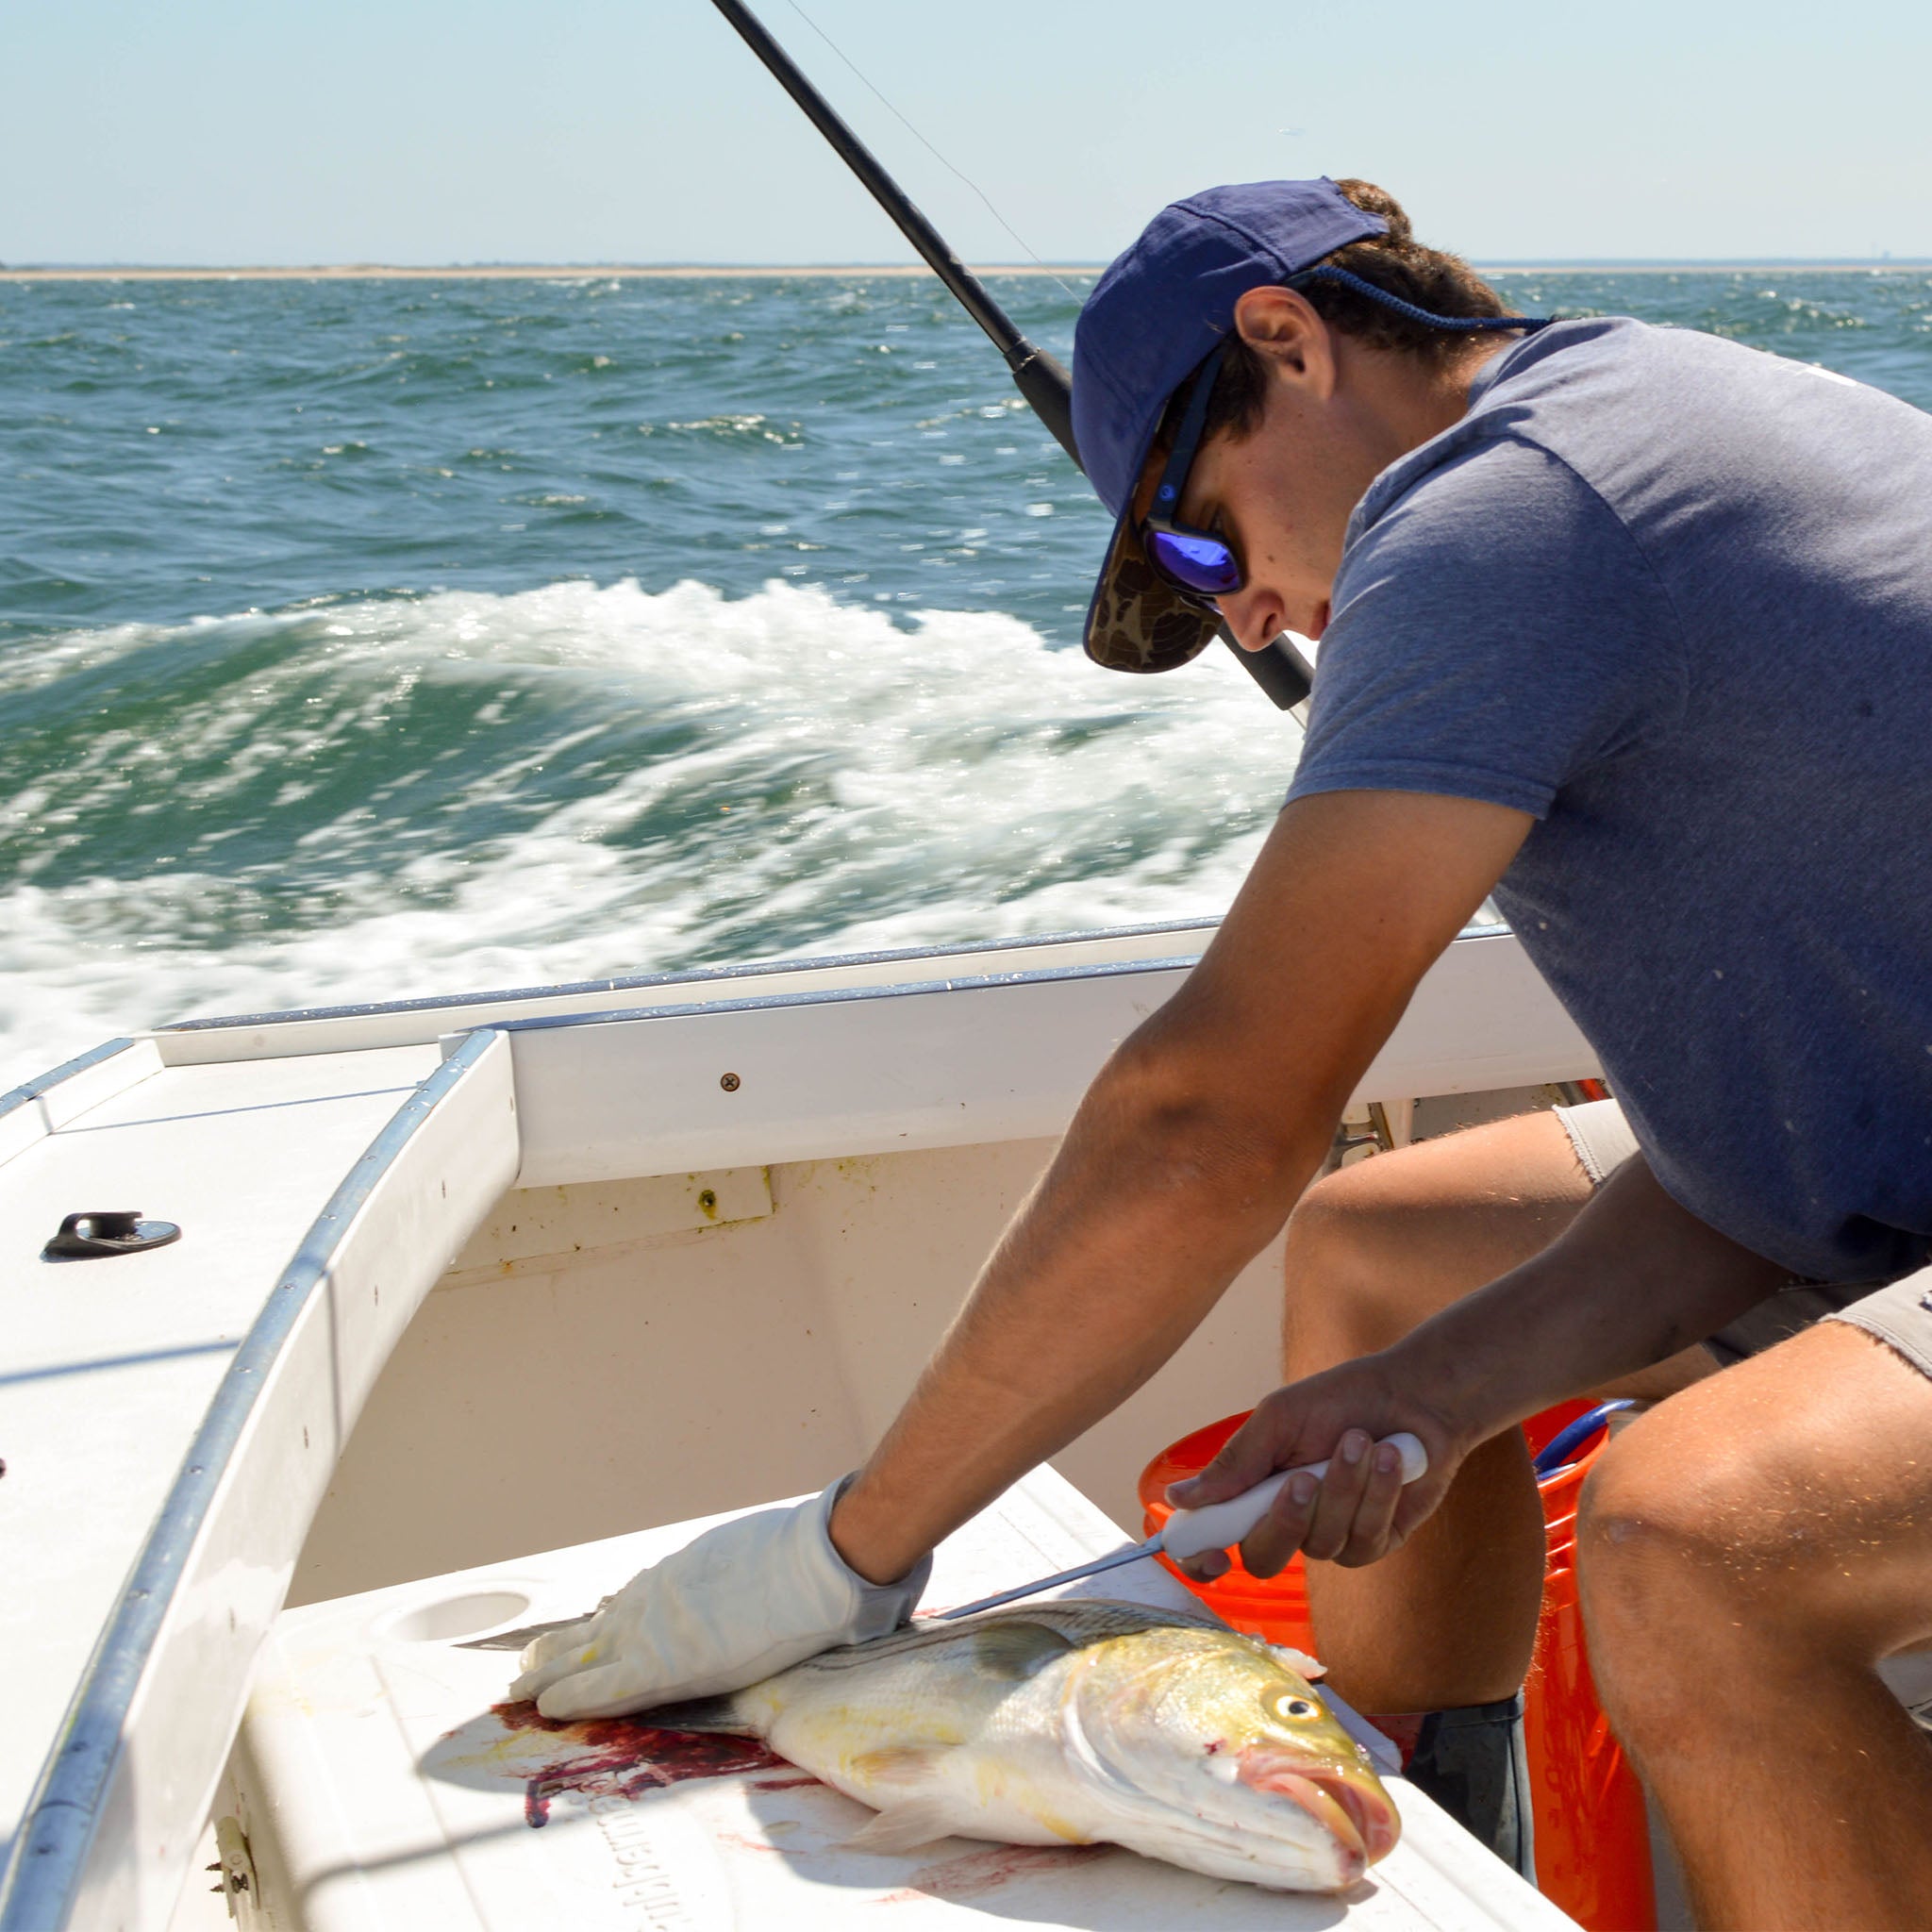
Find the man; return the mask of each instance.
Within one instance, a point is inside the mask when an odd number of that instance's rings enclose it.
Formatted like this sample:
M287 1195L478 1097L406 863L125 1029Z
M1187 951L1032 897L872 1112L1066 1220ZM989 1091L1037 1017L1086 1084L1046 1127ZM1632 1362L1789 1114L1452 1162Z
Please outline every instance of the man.
M1324 181L1218 189L1165 210L1094 290L1076 337L1074 408L1085 467L1119 521L1089 622L1088 651L1116 668L1160 672L1195 656L1224 619L1248 649L1290 628L1324 641L1310 731L1288 805L1200 967L1108 1063L899 1417L861 1472L807 1506L740 1520L633 1582L597 1620L538 1644L515 1690L558 1716L613 1711L749 1680L824 1645L880 1632L909 1611L932 1544L1151 1375L1286 1218L1324 1158L1338 1114L1424 972L1491 891L1600 1054L1635 1140L1594 1191L1552 1116L1374 1160L1313 1193L1290 1234L1291 1374L1180 1501L1217 1500L1282 1467L1333 1455L1325 1482L1294 1481L1241 1548L1261 1574L1303 1548L1315 1558L1316 1613L1342 1690L1365 1707L1483 1716L1521 1683L1541 1568L1537 1516L1515 1424L1557 1399L1637 1377L1670 1397L1620 1438L1592 1479L1580 1540L1594 1666L1611 1717L1664 1807L1706 1925L1869 1927L1932 1923L1932 1758L1873 1666L1932 1633L1932 1309L1918 1279L1932 1230L1932 944L1924 833L1932 801L1932 420L1861 386L1707 338L1616 320L1529 325L1452 258L1420 247L1381 191ZM1383 1438L1408 1429L1427 1445L1430 1472L1406 1491ZM1726 1373L1702 1375L1682 1352L1723 1330ZM1573 1124L1584 1153L1615 1138L1601 1114Z

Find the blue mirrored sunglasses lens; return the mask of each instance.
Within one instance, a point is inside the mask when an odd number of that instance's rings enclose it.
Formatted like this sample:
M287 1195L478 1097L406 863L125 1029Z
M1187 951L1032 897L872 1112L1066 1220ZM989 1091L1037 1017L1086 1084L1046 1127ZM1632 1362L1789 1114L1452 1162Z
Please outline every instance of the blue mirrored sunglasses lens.
M1145 552L1156 567L1180 587L1208 596L1230 593L1241 587L1241 572L1230 547L1219 539L1203 535L1188 535L1155 529L1144 534Z

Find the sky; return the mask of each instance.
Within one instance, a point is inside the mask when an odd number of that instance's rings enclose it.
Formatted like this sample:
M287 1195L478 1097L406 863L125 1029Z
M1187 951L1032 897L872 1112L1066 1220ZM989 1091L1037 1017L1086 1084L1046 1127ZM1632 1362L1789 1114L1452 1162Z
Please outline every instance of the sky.
M1932 256L1932 119L1922 103L1932 58L1932 8L1875 0L1856 7L1652 0L1522 9L1395 0L1318 8L1281 0L984 0L971 8L924 0L757 1L762 16L969 260L1019 261L1024 249L843 64L806 14L1048 260L1105 261L1166 201L1218 181L1325 174L1367 175L1403 199L1423 240L1488 260ZM909 250L705 0L1 0L0 262L192 265L480 262L874 263L909 259Z

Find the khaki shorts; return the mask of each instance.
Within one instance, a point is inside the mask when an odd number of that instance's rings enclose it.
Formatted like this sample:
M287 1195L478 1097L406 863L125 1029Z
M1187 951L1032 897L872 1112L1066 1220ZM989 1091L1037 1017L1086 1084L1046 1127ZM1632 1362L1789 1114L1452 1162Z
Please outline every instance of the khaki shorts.
M1794 1280L1703 1343L1722 1368L1774 1346L1822 1319L1840 1320L1871 1333L1932 1379L1932 1267L1884 1284L1837 1284ZM1616 1101L1605 1100L1555 1108L1591 1183L1600 1186L1616 1168L1638 1151L1636 1141Z

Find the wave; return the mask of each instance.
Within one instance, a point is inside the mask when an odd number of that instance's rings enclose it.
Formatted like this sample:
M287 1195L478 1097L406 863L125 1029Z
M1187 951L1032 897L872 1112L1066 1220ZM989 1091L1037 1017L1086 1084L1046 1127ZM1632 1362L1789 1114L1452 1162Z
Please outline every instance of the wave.
M196 1014L399 997L887 945L938 943L1214 913L1225 907L1274 815L1298 751L1298 733L1220 652L1170 677L1130 680L1101 672L1014 618L984 612L867 608L778 580L738 599L693 580L655 594L628 582L341 600L165 626L133 625L27 638L0 658L0 691L12 720L0 775L0 1088L114 1033Z

